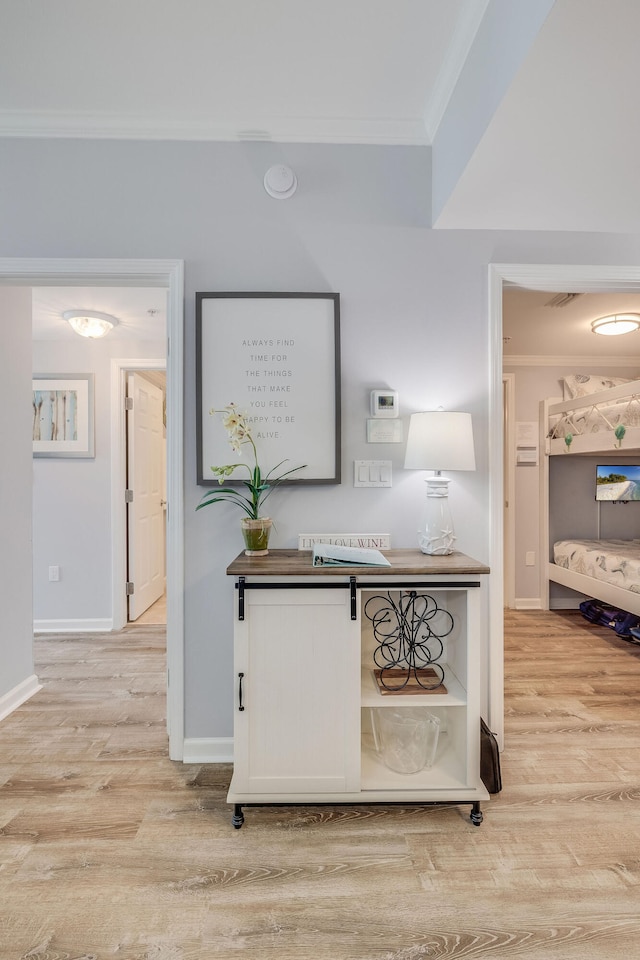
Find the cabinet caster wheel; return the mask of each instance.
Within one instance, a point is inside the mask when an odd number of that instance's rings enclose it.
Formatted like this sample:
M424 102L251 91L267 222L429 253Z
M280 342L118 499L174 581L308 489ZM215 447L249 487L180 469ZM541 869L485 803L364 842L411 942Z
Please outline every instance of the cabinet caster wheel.
M240 829L244 822L244 817L241 805L234 805L234 811L232 817L232 824L235 829Z
M470 817L471 821L474 826L479 826L483 821L483 814L480 808L480 804L475 802L472 806Z

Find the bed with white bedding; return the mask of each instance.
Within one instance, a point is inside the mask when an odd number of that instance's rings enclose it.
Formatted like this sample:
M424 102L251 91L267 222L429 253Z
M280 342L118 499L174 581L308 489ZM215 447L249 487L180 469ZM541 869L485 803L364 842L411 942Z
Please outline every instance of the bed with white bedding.
M554 543L553 579L558 582L591 596L640 615L640 539L628 540L562 540Z
M640 540L616 540L562 540L554 543L554 563L564 568L614 585L640 595Z
M544 401L542 405L541 433L544 444L543 480L547 515L543 520L543 551L550 559L547 565L547 580L640 616L640 539L616 540L594 540L566 539L556 542L550 551L548 531L549 507L554 493L549 488L549 456L606 455L606 462L616 462L617 457L640 459L640 380L626 380L601 376L577 374L565 377L563 383L564 397L562 401ZM640 527L634 522L629 534L640 533ZM548 583L545 602L549 605Z
M550 455L572 453L601 453L640 448L640 380L627 381L617 378L578 374L565 377L563 383L564 397L562 401L547 400L543 404L543 433L545 440L545 452Z

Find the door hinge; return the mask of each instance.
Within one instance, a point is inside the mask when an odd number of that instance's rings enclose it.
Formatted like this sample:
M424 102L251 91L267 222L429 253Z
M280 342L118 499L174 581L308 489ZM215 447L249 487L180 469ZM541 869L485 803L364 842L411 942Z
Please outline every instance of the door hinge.
M134 402L133 397L125 397L125 411L129 411L133 410Z
M131 597L134 593L134 583L130 581L126 582L126 595Z
M128 503L132 503L134 499L134 493L132 489L126 489L125 492L125 502Z

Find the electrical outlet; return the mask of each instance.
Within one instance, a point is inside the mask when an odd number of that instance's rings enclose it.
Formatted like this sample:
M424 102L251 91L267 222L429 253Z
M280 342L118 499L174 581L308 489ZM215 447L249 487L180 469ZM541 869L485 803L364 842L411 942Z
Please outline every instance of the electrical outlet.
M535 566L535 551L529 551L525 553L525 566Z
M49 565L49 582L58 582L60 579L60 571L58 565Z

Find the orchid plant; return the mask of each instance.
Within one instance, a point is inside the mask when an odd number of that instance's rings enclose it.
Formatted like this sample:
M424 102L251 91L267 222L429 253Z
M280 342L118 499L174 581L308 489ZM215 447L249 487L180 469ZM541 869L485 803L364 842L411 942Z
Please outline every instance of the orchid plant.
M279 474L276 473L287 461L283 460L264 475L259 465L257 450L246 415L240 411L235 403L231 402L222 410L210 409L210 415L221 414L223 418L223 426L227 430L230 446L238 454L242 453L243 446L249 448L253 464L235 463L211 468L221 486L240 466L248 471L249 479L242 480L246 493L232 487L224 487L206 492L196 510L213 503L226 501L236 505L251 519L260 519L260 509L273 489L297 471L303 469L305 465L290 468Z

